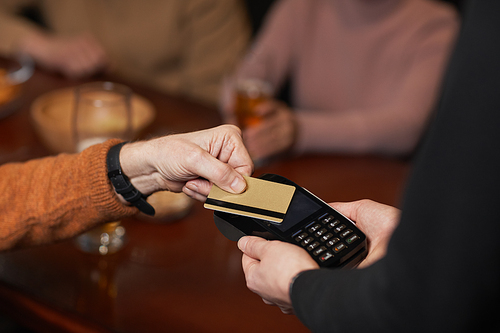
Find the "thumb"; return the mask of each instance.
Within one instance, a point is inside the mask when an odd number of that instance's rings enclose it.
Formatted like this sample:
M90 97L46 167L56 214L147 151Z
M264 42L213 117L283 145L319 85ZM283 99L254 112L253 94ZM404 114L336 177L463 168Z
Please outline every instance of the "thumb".
M246 255L252 258L260 260L262 256L264 249L268 242L264 239L260 237L250 236L246 236L241 238L238 242L238 248Z
M229 165L226 163L222 162L208 153L204 153L201 163L196 163L197 169L195 172L200 176L208 180L227 192L236 193L241 193L246 190L247 185L245 180L242 175Z

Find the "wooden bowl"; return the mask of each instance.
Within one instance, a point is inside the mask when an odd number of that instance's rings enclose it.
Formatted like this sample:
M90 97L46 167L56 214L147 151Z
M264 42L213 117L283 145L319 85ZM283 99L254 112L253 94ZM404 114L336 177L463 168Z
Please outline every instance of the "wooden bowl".
M74 152L73 140L71 128L71 121L74 110L74 90L72 87L53 91L40 96L32 103L30 111L35 129L43 142L49 150L55 153L60 153L64 152L69 153ZM134 137L137 135L154 120L156 112L151 102L135 93L132 97L132 129Z

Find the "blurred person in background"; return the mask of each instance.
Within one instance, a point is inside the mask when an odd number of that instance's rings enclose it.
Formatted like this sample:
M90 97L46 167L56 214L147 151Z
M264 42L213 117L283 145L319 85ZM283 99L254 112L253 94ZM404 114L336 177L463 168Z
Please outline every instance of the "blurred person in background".
M257 79L269 82L274 98L255 108L263 120L257 125L244 128L244 142L255 161L291 150L296 153L312 152L371 153L395 155L407 155L413 152L418 143L435 103L443 73L453 46L459 26L458 14L452 5L430 0L280 0L273 5L251 49L237 69L224 85L221 101L221 108L227 122L236 123L234 91L238 81L244 79ZM287 80L290 81L290 106L278 100L276 96Z
M30 55L40 67L74 78L87 77L103 71L109 71L125 79L152 87L163 92L183 95L211 105L215 105L219 97L220 82L226 72L231 71L246 49L250 35L250 28L244 4L239 0L213 0L115 1L81 0L70 1L60 0L0 0L0 55L10 56L18 52L24 52ZM36 9L45 28L17 14L27 6Z

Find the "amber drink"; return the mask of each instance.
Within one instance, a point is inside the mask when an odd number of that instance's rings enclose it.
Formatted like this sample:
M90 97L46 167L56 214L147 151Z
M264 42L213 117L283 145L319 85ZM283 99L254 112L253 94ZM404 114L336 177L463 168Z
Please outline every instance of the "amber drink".
M236 87L235 113L239 127L242 129L257 125L262 121L262 117L255 111L258 104L268 101L271 96L271 87L269 83L256 79L239 80Z

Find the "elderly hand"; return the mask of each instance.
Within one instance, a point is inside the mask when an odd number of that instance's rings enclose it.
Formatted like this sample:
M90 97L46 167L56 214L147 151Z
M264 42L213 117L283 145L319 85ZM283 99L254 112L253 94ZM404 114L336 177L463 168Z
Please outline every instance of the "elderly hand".
M109 60L103 48L94 37L86 33L81 35L70 37L61 37L37 32L28 36L25 40L21 41L21 51L31 56L40 66L53 71L59 72L68 77L73 78L78 78L90 76L99 72L107 68L109 64Z
M234 193L240 193L246 189L246 183L242 175L251 175L253 171L253 165L250 157L243 144L240 131L236 126L225 125L214 128L196 132L167 136L152 140L125 144L120 153L120 161L123 171L138 190L145 195L161 190L167 190L175 192L182 191L191 197L204 202L212 185L215 184L225 190Z
M284 152L292 146L295 140L296 134L296 126L294 113L285 104L276 100L272 100L258 105L256 111L264 120L258 125L246 128L243 132L243 136L245 144L250 154L254 160L260 160Z

